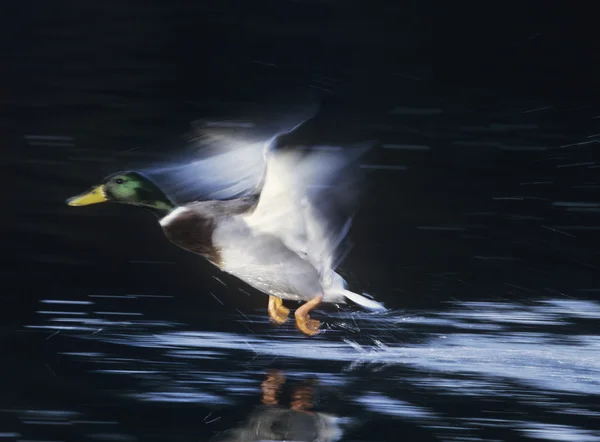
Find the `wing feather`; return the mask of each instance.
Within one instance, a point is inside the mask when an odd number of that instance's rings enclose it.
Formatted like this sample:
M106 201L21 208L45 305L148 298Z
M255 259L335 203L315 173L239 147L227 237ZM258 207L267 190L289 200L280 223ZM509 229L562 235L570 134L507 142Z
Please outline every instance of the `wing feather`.
M263 188L256 208L253 213L245 217L247 223L257 230L277 235L291 249L311 262L323 276L335 267L341 246L350 227L360 189L360 178L357 160L368 151L372 142L358 147L337 148L329 146L322 146L309 150L284 150L272 152L268 157L266 175Z
M275 118L271 116L266 117L231 121L197 120L189 137L189 146L186 153L181 155L177 161L141 170L179 204L200 200L224 200L245 196L254 192L261 187L266 163L265 155L276 143L277 138L294 130L315 116L317 109L315 104L298 107Z

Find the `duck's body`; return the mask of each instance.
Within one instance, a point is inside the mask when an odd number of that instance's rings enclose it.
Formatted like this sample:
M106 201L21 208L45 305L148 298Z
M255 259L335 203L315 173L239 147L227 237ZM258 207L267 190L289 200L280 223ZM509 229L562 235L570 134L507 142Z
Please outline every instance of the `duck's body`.
M323 302L345 302L342 296L335 296L327 291L328 287L315 267L296 252L288 247L280 237L252 226L248 221L252 210L246 207L251 203L245 198L224 202L206 201L175 209L159 221L166 236L170 241L182 248L201 255L223 271L235 276L262 292L282 299L298 301L307 301L321 294L325 294Z
M287 320L289 310L282 305L282 299L307 302L295 312L297 327L308 336L318 333L319 322L309 318L308 312L322 302L344 303L348 298L366 308L374 310L384 309L381 305L365 297L346 290L345 280L335 270L339 244L346 234L349 223L333 226L317 207L308 189L312 185L320 188L336 178L333 172L338 172L347 160L346 154L330 155L302 156L296 153L270 153L267 158L266 171L259 187L253 195L222 201L201 201L179 206L174 204L151 180L135 171L112 175L104 183L85 195L71 199L69 205L85 205L105 201L113 201L146 207L159 216L159 222L167 238L179 247L204 257L220 269L236 277L269 296L269 315L273 321L280 324Z
M159 220L166 237L173 243L184 249L203 256L218 267L222 268L222 247L216 245L214 235L220 225L233 217L246 213L255 206L257 197L248 197L225 201L210 201L198 202L183 206L176 207Z

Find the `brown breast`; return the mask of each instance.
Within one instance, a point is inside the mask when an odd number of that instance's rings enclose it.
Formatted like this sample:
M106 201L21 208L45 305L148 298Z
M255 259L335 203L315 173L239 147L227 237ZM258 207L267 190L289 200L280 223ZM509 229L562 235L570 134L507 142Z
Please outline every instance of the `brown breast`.
M164 232L167 238L173 243L186 250L203 256L216 265L220 267L220 256L219 251L213 246L212 237L215 227L215 222L213 217L204 217L193 211L184 211L166 225L162 226Z

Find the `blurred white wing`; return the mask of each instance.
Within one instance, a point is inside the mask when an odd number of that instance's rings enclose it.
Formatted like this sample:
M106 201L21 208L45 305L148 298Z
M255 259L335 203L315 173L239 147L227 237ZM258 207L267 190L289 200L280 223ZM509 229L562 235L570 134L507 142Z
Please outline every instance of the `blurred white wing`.
M317 111L317 105L297 106L296 109L276 117L265 117L261 119L228 121L200 120L194 122L188 152L175 162L141 170L146 174L170 196L178 203L185 203L193 201L211 199L222 200L236 198L254 192L261 184L266 164L265 153L275 142L278 137L291 132L308 120L314 117Z
M167 194L179 202L188 202L196 200L223 200L243 196L260 184L261 179L265 165L264 152L268 145L269 141L265 141L251 144L241 144L234 149L224 142L220 152L203 158L151 170L149 175Z
M357 165L356 160L369 149L370 145L358 147L346 148L320 146L310 151L295 150L291 151L282 150L269 153L267 161L267 170L263 188L258 204L254 212L246 217L246 222L253 228L260 231L274 234L281 238L287 247L309 261L324 276L334 268L338 249L349 228L358 192L357 169L353 171L351 167Z

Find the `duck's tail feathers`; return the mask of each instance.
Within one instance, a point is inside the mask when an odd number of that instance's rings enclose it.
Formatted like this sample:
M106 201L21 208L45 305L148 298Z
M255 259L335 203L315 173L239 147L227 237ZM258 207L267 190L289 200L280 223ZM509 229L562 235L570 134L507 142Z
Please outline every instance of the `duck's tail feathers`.
M348 299L366 309L373 311L387 311L387 308L382 304L369 298L366 296L358 294L348 290L341 290L340 293L341 294Z

